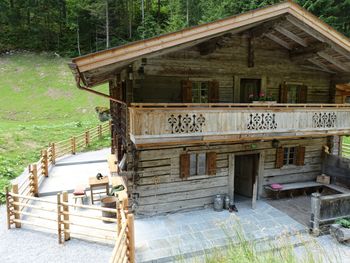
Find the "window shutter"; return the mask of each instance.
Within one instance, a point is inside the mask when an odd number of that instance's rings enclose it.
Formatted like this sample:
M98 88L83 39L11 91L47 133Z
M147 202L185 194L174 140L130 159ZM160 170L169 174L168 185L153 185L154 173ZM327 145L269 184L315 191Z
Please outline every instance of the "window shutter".
M303 85L301 86L299 86L298 89L298 103L306 103L307 101L307 86Z
M287 103L288 101L288 88L286 84L281 84L280 87L280 103Z
M296 163L297 166L303 166L305 163L305 147L298 146L297 148Z
M217 170L216 162L217 156L216 152L208 152L206 155L207 170L207 174L210 175L216 175L216 168Z
M186 153L180 155L180 178L185 179L189 176L190 172L190 155Z
M212 80L214 81L209 82L209 102L212 103L218 103L219 101L219 82L216 80Z
M181 82L182 88L182 99L183 103L192 103L192 81L188 80L184 80Z
M280 147L276 149L276 159L275 168L279 168L283 167L284 151L283 147Z

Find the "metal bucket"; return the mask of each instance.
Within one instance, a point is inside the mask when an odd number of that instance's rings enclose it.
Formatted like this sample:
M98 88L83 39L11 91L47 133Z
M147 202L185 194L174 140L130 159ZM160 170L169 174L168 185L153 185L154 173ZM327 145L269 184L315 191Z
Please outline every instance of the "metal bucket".
M221 195L216 195L214 199L214 211L218 211L219 212L223 210L224 202L224 201Z

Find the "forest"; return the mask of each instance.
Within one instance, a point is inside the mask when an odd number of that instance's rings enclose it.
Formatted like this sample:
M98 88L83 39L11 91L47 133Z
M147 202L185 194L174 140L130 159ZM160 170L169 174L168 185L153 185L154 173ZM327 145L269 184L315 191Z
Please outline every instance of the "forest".
M166 33L208 22L254 9L281 2L280 0L151 0L0 0L0 53L15 50L46 51L55 52L62 56L78 56L120 45L133 41ZM296 0L296 2L344 34L350 37L350 0Z

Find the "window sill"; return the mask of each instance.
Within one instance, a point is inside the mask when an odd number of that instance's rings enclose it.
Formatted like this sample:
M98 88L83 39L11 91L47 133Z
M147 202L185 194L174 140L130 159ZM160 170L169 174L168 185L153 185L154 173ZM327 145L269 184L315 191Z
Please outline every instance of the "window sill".
M214 176L217 176L215 175L195 175L187 177L186 181L187 180L191 180L204 179L210 178Z

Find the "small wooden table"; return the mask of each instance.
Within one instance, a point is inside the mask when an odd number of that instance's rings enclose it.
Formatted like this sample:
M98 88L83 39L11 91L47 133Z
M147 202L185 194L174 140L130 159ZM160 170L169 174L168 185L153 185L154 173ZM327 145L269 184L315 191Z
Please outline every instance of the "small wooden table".
M105 186L107 196L109 193L109 180L108 176L104 176L101 180L98 180L95 176L93 177L89 177L89 182L91 193L91 203L94 204L94 201L97 201L101 199L94 199L94 195L93 190L95 188L99 188Z

